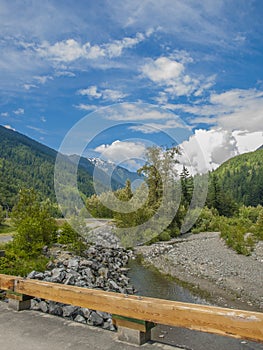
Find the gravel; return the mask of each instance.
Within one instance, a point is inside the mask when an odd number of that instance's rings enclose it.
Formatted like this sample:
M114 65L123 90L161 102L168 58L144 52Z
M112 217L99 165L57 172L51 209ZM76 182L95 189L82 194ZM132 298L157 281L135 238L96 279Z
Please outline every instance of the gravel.
M151 246L138 247L137 252L143 255L144 261L148 264L152 264L162 272L198 286L202 290L209 292L213 302L219 305L234 307L240 306L244 308L260 311L263 309L263 242L259 242L250 256L239 255L231 249L227 247L218 232L205 232L198 234L190 234L182 238L174 239L168 242L157 243Z

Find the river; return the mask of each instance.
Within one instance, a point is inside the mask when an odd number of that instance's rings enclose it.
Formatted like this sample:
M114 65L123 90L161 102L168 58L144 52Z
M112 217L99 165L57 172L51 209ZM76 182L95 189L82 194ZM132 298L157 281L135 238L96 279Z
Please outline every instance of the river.
M263 350L263 344L236 339L228 337L219 336L206 333L179 328L158 325L152 332L152 336L153 340L187 349L198 350ZM130 262L129 265L130 270L128 274L132 283L138 291L138 295L153 297L164 299L201 304L209 304L208 301L192 293L191 291L180 285L174 280L162 275L154 269L143 266L138 258Z

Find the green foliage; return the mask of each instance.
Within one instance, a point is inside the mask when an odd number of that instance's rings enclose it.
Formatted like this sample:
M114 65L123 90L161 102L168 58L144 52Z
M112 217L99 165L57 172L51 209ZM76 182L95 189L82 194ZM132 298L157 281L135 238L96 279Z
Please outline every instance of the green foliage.
M251 223L248 219L232 218L225 218L224 220L221 218L219 227L220 225L221 237L225 240L227 245L235 250L238 254L249 255L253 249L255 241L251 235L247 234L251 227Z
M48 198L55 204L56 198L54 188L54 168L57 155L57 152L17 132L12 131L0 126L0 205L7 206L11 209L14 205L20 188L33 188L39 193L41 201ZM86 195L91 195L94 191L92 183L92 171L89 173L85 168L80 166L78 173L78 184L81 192ZM65 158L65 168L69 171L73 172L74 165L69 158Z
M211 209L207 207L204 207L201 211L192 229L192 233L196 233L210 231L219 231L219 222L220 220L219 215L217 210L213 208ZM192 215L196 216L195 215L195 211L198 210L199 212L199 209L194 209L196 210L192 210Z
M19 252L15 249L13 244L9 243L4 246L5 252L5 257L0 259L0 273L21 276L25 276L33 270L42 271L46 270L46 266L48 259L41 254L33 257L28 255L24 251Z
M160 241L169 241L171 239L171 235L170 235L169 231L166 230L162 232L159 236L160 237L158 237Z
M38 256L41 250L44 245L50 245L52 241L54 241L56 235L57 227L55 220L51 216L49 202L41 203L39 200L35 191L31 189L22 189L19 194L19 199L12 212L12 218L17 229L17 233L14 237L13 244L13 248L18 252L23 252L29 256Z
M86 249L86 245L83 238L78 232L74 230L70 224L66 223L60 227L58 235L57 242L61 244L66 244L68 247L68 249L76 253L76 254L80 254Z
M107 202L107 198L109 194L110 193L106 192L104 193L103 193L99 196L95 194L88 198L87 198L86 202L86 206L88 211L93 217L98 218L113 218L113 211L103 204L103 203Z
M232 194L231 195L237 203L247 206L252 206L263 205L263 148L253 152L243 154L230 159L224 163L214 172L218 178L220 184L224 192Z
M180 179L182 192L182 202L184 206L189 206L191 202L194 187L193 178L190 174L188 170L184 165L183 168L183 169L180 175Z
M252 228L252 231L254 235L256 240L263 240L263 208L262 208L259 213L257 220L255 224Z
M5 212L0 204L0 225L4 222L5 216Z
M215 172L211 172L209 178L209 183L208 194L206 203L209 208L215 208L218 212L219 214L224 216L229 217L233 216L237 211L237 207L238 208L236 203L230 194L223 190L223 188Z
M256 207L249 206L247 207L243 205L239 208L238 217L240 217L242 219L247 219L251 221L252 223L256 223L261 212L262 212L263 208L261 205L259 205Z

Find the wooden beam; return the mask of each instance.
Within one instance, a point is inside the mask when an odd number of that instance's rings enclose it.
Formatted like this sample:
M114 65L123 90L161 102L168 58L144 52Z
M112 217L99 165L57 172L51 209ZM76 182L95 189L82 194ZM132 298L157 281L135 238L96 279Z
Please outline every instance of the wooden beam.
M20 278L16 276L4 275L5 274L0 274L0 290L14 290L14 284L17 279L19 279Z
M17 280L15 288L16 292L45 299L106 312L123 316L166 325L182 327L205 332L263 342L263 313L237 310L178 302L153 298L122 294L59 284L41 281L31 280Z

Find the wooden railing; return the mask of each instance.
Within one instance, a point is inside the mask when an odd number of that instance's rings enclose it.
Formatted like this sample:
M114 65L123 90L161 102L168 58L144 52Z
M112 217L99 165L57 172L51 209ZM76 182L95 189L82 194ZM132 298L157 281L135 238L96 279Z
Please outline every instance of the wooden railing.
M263 342L263 313L223 308L171 301L167 300L116 293L65 285L61 284L42 281L26 279L14 276L0 275L0 290L8 290L16 294L31 296L59 302L106 312L117 315L164 325L182 327L194 330L256 341Z

